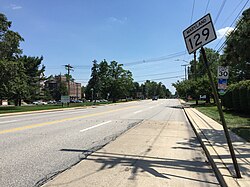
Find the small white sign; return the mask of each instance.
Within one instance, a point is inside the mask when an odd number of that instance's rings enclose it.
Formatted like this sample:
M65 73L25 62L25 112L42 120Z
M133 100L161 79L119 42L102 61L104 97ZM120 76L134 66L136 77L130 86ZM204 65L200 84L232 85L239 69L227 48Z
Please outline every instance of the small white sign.
M216 39L216 34L211 18L210 14L207 14L207 15L203 17L199 20L197 21L193 24L183 31L183 35L185 40L186 46L189 53L190 54L206 44Z
M220 79L228 79L229 77L229 67L228 66L224 67L225 66L218 66L217 78Z
M61 96L61 102L64 103L69 103L70 101L70 96Z

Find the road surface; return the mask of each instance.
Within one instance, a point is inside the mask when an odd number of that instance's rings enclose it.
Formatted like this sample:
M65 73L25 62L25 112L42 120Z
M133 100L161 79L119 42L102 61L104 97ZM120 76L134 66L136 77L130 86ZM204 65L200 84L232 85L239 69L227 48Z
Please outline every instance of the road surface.
M148 100L83 108L62 111L58 111L3 117L0 118L0 160L1 164L0 173L0 186L10 187L14 186L16 187L39 186L44 181L49 178L79 162L82 158L82 154L78 152L67 151L67 149L84 150L96 150L114 139L130 128L144 120L159 121L182 121L186 124L186 119L183 111L179 108L180 104L178 100L163 99L156 101ZM201 154L202 150L200 148L196 149L191 149L192 154L189 154L187 160L195 159L201 156L205 156ZM188 127L189 135L188 139L194 139L195 136L190 127ZM210 180L213 175L209 174L203 180ZM195 139L193 144L199 144Z

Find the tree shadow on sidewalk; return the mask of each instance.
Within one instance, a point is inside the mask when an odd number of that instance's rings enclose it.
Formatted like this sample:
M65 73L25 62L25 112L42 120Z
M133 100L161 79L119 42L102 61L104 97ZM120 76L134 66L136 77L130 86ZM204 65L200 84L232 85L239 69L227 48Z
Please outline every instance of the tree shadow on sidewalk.
M212 170L209 168L207 163L198 159L190 160L173 159L169 158L163 158L147 156L142 156L126 154L112 153L97 151L86 158L86 160L92 161L101 166L94 171L90 171L84 174L79 178L70 181L70 183L80 180L96 173L104 170L108 170L116 167L120 167L125 172L130 172L130 176L129 176L128 180L135 180L139 175L143 173L147 173L156 177L162 178L168 180L172 178L179 178L183 180L195 181L196 182L213 185L217 185L219 184L213 181L203 180L202 179L193 177L185 176L185 174L176 174L179 173L184 173L182 172L176 172L179 170L187 171L197 173L201 175L204 174L208 175L212 173ZM80 152L89 154L89 150L62 149L61 151ZM168 173L165 172L167 168Z
M201 129L202 133L206 138L209 141L210 145L214 146L215 148L218 147L225 149L227 152L227 154L222 154L218 153L219 158L224 159L223 163L224 162L231 173L231 174L235 176L235 172L233 164L231 161L231 155L228 146L224 131L223 130L211 129ZM250 143L247 142L241 138L232 133L230 133L231 141L232 141L235 152L237 159L241 161L239 162L238 163L239 167L242 174L248 177L250 177ZM229 159L230 161L225 161L225 159ZM213 156L216 157L218 156Z

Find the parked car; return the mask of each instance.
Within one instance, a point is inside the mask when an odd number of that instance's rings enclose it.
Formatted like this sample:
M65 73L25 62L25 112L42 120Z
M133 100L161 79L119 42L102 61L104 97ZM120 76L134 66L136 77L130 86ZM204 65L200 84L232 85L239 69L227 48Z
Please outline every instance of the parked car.
M75 103L82 103L84 101L79 100L75 100Z
M58 103L54 100L51 100L46 103L50 104L54 104Z
M47 105L49 103L42 101L34 101L33 104L36 105Z

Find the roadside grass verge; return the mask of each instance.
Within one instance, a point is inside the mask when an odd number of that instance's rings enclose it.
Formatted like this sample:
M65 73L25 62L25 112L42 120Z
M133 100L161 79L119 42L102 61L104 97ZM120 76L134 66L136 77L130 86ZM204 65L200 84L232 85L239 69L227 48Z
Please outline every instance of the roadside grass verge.
M40 105L22 106L1 106L0 109L0 114L8 113L23 112L35 111L42 110L60 109L70 108L77 107L92 106L103 104L109 104L112 102L108 102L102 103L103 102L97 103L93 103L87 102L85 103L70 103L69 106L64 105L64 107L63 108L61 104L53 105Z
M237 113L233 111L223 110L224 114L227 125L230 130L235 133L249 142L250 142L250 115L245 114ZM221 124L219 114L216 106L212 104L206 105L203 104L203 105L194 106L196 109L213 119Z

